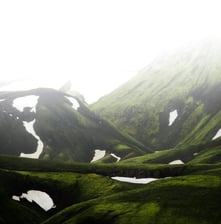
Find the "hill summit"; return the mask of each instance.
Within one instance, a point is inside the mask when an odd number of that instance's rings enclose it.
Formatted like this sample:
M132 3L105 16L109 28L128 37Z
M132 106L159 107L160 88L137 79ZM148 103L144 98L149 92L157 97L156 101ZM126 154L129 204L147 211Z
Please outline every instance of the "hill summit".
M221 43L218 41L206 41L193 44L191 44L177 51L171 51L157 58L137 75L122 86L108 95L102 98L91 107L95 112L104 118L112 122L121 130L134 137L147 146L157 150L169 148L182 144L197 144L203 141L208 141L215 137L216 134L221 127L221 100L220 102L221 91L220 87L221 81Z

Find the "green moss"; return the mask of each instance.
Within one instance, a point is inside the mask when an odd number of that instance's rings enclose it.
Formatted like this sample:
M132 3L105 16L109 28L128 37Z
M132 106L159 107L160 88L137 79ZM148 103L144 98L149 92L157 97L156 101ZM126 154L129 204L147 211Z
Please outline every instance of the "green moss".
M109 196L77 204L69 207L44 222L46 224L55 223L74 223L81 224L89 222L92 223L111 223L116 224L135 223L139 224L146 223L161 224L176 223L183 224L187 222L196 224L205 223L220 223L219 197L221 194L220 187L221 181L219 177L203 176L197 176L181 177L158 181L152 183L143 187Z
M221 82L220 75L221 64L216 55L221 53L220 44L215 43L205 43L201 45L188 47L177 52L165 54L158 58L150 65L133 78L123 85L91 106L94 111L103 117L112 122L120 129L136 138L147 147L157 150L171 148L183 144L200 144L201 141L210 140L212 135L218 127L216 126L220 123L221 115L220 113L221 105L219 98L221 93L220 86ZM172 126L168 126L169 113L176 108L178 112L178 117Z

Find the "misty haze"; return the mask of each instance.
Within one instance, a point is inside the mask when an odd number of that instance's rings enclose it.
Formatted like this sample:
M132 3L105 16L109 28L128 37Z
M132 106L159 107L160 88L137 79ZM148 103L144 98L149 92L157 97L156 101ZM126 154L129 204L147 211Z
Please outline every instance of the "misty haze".
M77 224L97 223L102 224L172 224L217 224L221 222L221 87L221 35L219 27L221 19L219 1L160 1L136 1L132 0L106 1L27 1L0 2L0 74L0 173L1 177L0 190L0 224L66 224L70 223Z

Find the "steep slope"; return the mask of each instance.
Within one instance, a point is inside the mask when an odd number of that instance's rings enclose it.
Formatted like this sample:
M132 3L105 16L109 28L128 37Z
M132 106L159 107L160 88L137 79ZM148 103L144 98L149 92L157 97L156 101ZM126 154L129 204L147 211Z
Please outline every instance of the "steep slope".
M122 224L131 223L141 224L145 223L158 224L167 224L171 223L184 224L188 223L195 224L206 223L204 224L216 223L220 223L221 214L220 209L219 198L221 195L220 187L221 185L221 181L220 177L210 176L203 176L198 175L194 176L188 176L164 180L161 180L151 183L145 187L112 195L108 197L103 197L73 205L67 208L44 222L44 224L64 224L68 223L79 224L95 223L104 224Z
M145 147L140 143L132 138L121 133L113 126L90 111L86 105L79 98L51 89L40 88L28 91L12 92L1 92L0 97L0 132L1 136L0 141L0 154L8 154L26 157L49 159L57 159L65 161L73 161L90 162L94 156L95 149L106 150L106 156L113 154L123 158L144 154ZM116 158L113 157L112 161L115 162Z
M177 51L169 52L158 58L146 68L142 70L139 74L122 86L108 95L102 98L91 107L96 113L112 122L121 130L133 136L147 146L157 150L171 148L177 145L190 144L198 144L202 142L211 140L215 135L221 126L221 100L220 102L221 91L220 87L221 81L221 43L217 40L212 41L207 41L193 44Z

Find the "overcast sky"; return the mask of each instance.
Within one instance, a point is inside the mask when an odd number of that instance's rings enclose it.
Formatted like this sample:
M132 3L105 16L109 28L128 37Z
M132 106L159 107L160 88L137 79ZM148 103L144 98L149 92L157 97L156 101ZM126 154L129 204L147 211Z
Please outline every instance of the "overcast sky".
M72 80L74 89L82 93L88 102L92 102L117 87L130 78L149 63L157 54L169 48L178 46L191 40L220 35L221 10L221 1L185 0L152 0L148 1L136 0L51 0L29 0L25 1L21 0L0 0L0 80L26 78L43 81L48 85L56 87L68 80Z

